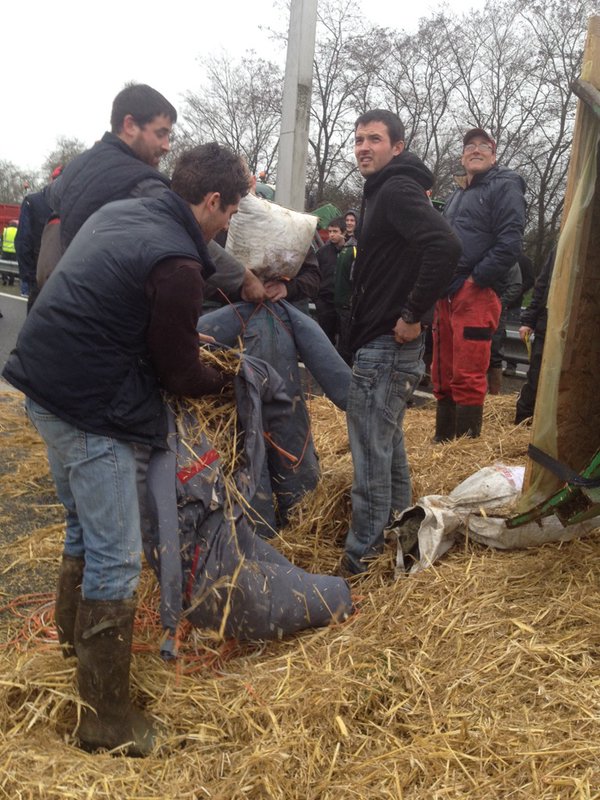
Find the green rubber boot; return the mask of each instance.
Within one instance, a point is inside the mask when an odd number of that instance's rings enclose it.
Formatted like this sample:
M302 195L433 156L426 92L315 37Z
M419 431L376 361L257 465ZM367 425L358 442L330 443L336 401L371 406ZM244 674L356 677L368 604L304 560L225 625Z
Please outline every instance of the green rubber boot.
M98 601L82 599L79 605L75 630L75 643L78 659L78 683L80 696L88 706L82 708L80 725L76 731L81 748L91 752L101 749L121 748L124 755L142 757L148 756L155 746L155 730L149 718L131 705L129 693L129 679L133 626L136 604L134 598L125 600Z
M75 623L78 605L81 597L81 587L84 569L84 559L70 556L63 555L58 578L55 606L55 623L64 658L68 658L75 655L74 640Z

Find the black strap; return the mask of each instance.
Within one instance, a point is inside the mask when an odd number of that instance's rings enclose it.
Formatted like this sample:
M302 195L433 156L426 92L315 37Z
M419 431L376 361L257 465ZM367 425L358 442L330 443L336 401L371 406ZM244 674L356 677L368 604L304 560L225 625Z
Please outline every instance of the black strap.
M595 488L600 487L600 478L585 478L573 470L569 467L533 445L531 443L528 448L528 454L530 458L538 463L557 477L564 482L578 487Z

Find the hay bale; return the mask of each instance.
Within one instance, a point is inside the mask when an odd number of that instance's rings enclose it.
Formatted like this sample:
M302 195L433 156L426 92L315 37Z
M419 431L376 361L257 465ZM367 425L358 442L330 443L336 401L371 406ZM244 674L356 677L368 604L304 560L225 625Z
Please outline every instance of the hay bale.
M262 798L338 800L342 798L468 799L524 797L540 800L596 797L600 779L600 715L597 668L600 645L600 539L596 538L527 551L496 552L466 543L430 570L391 583L393 553L380 557L373 575L354 588L360 611L346 623L277 642L244 647L188 631L181 645L183 656L176 664L164 664L155 653L159 634L156 585L149 571L143 570L132 673L132 694L163 723L167 756L142 760L85 754L73 745L72 732L78 711L73 666L62 659L52 633L52 608L48 595L15 604L4 612L0 652L0 795L25 799L158 798L238 800ZM348 518L351 469L343 415L320 398L310 402L324 482L303 503L277 541L286 555L301 565L326 571L337 563ZM410 409L405 425L416 495L447 491L477 469L495 461L522 462L529 431L510 425L514 397L489 398L481 440L431 445L434 409ZM61 553L59 516L54 525L2 548L21 564ZM10 456L13 441L22 435L41 460L41 449L22 417L17 425L0 430L0 456Z

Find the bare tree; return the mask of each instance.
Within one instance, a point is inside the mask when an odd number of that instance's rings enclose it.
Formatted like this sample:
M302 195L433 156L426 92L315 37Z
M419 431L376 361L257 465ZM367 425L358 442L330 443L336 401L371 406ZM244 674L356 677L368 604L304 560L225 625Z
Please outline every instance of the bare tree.
M519 21L536 50L536 58L531 70L540 87L536 105L539 111L539 122L532 131L526 146L522 150L523 170L526 174L533 199L532 206L532 229L536 234L531 243L537 265L541 265L555 241L561 219L568 166L572 143L576 103L570 88L571 83L581 72L587 18L594 12L594 3L589 0L546 0L533 4L522 0L517 3Z
M448 20L438 15L430 19L422 19L415 35L400 33L391 40L387 48L388 56L385 68L380 73L377 94L378 104L395 112L400 116L406 127L406 146L416 152L434 172L434 193L444 195L450 191L451 172L455 144L453 134L453 122L451 108L460 80L458 72L454 68L451 47L446 34Z
M187 144L215 140L227 145L246 159L251 172L265 171L270 173L275 169L281 114L282 75L278 66L250 52L237 63L222 55L203 62L206 74L207 83L196 92L188 92L185 96L185 105L183 113L182 139Z
M353 128L356 117L369 108L385 107L398 113L407 127L407 144L433 170L435 195L445 197L452 187L453 173L460 168L461 136L468 127L482 126L498 141L498 161L522 174L528 185L529 214L527 236L529 251L538 265L551 245L559 223L573 128L575 106L569 86L580 71L587 18L596 0L489 0L482 9L461 17L438 12L422 20L415 35L366 25L355 0L319 0L308 160L307 193L312 201L350 201L359 196L362 184L353 157ZM205 62L207 84L196 93L187 93L180 144L216 139L245 155L252 170L275 171L281 109L281 70L251 53L237 63L224 56ZM283 47L286 38L275 36Z
M381 45L373 29L366 28L355 4L349 0L332 0L319 6L314 64L309 145L309 172L307 178L308 193L318 202L329 199L325 191L337 193L344 188L346 183L356 183L356 165L352 156L353 124L360 109L357 98L368 96L370 86L384 57Z
M438 36L430 34L421 41L421 52L439 73L444 90L433 84L434 94L428 92L427 69L419 64L418 53L411 62L411 42L403 38L400 53L408 55L395 96L406 105L408 117L414 125L413 137L422 151L432 159L438 188L447 187L450 176L448 169L458 166L461 134L469 127L480 126L490 131L498 143L498 162L521 173L528 185L528 210L527 239L534 261L540 265L555 233L560 213L572 136L574 107L569 86L581 69L586 17L591 12L592 0L539 0L510 0L493 4L488 0L484 9L461 19L442 15L437 18ZM433 41L440 43L440 58L435 62L426 48ZM425 146L435 128L437 132L433 148ZM416 74L420 80L410 83L408 74ZM457 155L454 161L448 156L452 151ZM427 29L432 22L427 20L422 28ZM431 131L426 128L431 119Z
M49 177L55 168L59 166L64 166L75 157L83 152L87 149L86 145L78 139L62 136L57 139L55 148L47 155L42 165L42 172L45 177Z
M6 160L0 160L0 202L17 204L22 202L24 196L27 192L37 190L39 181L37 174L32 174L24 171L11 162Z

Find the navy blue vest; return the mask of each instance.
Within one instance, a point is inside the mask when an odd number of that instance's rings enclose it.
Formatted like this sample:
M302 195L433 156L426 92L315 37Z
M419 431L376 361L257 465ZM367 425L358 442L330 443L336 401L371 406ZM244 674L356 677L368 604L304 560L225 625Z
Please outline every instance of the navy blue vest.
M169 184L168 179L155 169L141 160L130 147L115 135L107 132L92 148L79 156L66 166L61 176L60 198L61 242L65 250L85 221L96 211L108 202L125 199L129 197L134 187L142 181L150 178L163 181L167 188Z
M147 278L156 263L170 257L185 257L197 261L204 278L209 277L214 270L199 228L188 205L174 193L167 191L159 199L141 198L107 204L85 223L65 253L28 316L3 372L6 379L49 411L83 430L127 440L160 445L167 430L159 387L146 344L146 334L150 316L150 307L145 288Z

